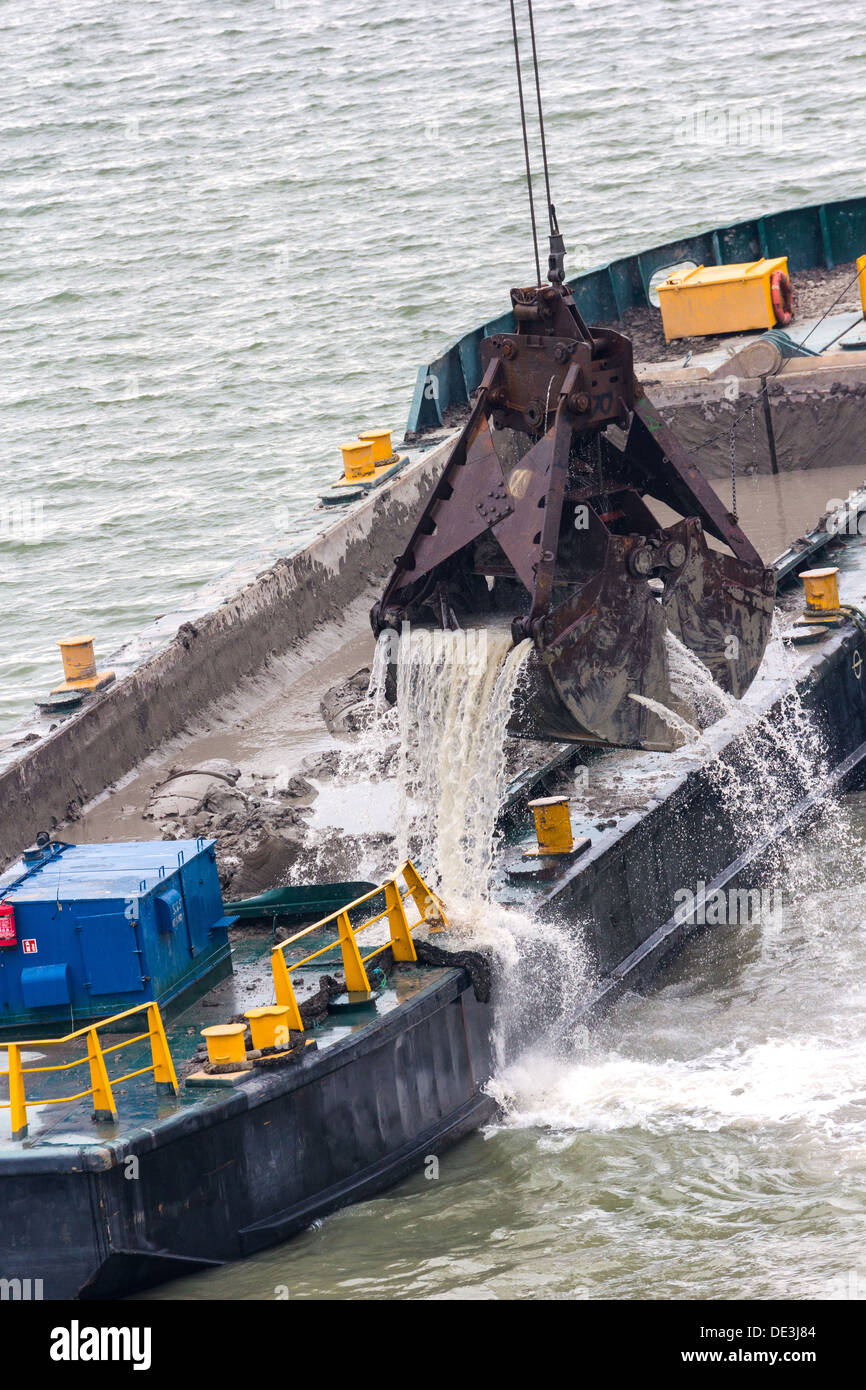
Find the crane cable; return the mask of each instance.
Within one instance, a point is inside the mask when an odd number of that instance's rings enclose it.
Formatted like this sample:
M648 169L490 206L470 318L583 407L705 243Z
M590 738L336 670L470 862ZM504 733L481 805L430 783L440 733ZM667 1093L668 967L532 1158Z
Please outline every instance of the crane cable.
M527 186L529 202L537 280L537 284L541 285L541 277L537 230L534 205L531 168L519 49L515 5L515 0L510 0L513 41L522 129L525 159ZM546 152L544 157L545 177L547 177ZM539 90L538 94L539 114L541 110ZM537 62L536 64L536 85L537 83ZM533 52L534 50L534 32L533 34ZM529 0L530 6L531 17L531 0Z
M542 104L536 43L532 0L527 0L527 5L531 38L540 135L549 224L551 235L556 231L554 210L551 195Z

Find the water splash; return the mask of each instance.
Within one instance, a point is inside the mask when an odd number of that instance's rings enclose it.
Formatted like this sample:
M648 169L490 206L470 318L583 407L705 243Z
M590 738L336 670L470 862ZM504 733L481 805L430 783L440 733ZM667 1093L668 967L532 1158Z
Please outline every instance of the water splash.
M500 1066L513 1054L518 1039L545 1039L546 1055L560 1057L575 1046L573 1020L592 982L579 925L544 922L491 901L490 880L497 844L497 820L505 790L507 727L530 643L514 647L506 625L471 632L416 630L383 634L376 651L370 685L370 721L355 756L358 765L382 775L383 750L388 746L387 775L397 780L397 855L416 857L444 901L452 924L450 948L486 950L493 957ZM742 833L743 846L775 828L781 815L809 791L819 790L824 835L838 836L835 797L821 791L829 769L818 734L796 688L794 666L775 624L765 666L780 692L771 712L733 697L716 685L708 668L670 632L666 637L675 709L652 705L688 745L679 755L699 760L718 798L720 816ZM809 869L816 857L788 847L775 851L761 879L799 891L817 881ZM784 931L784 922L764 924L767 939ZM389 682L395 682L396 705L385 698Z
M830 779L832 765L823 730L805 706L796 679L795 656L781 638L783 617L776 611L764 666L777 679L779 694L774 706L764 714L721 690L710 680L697 694L705 709L716 703L736 740L731 756L713 757L708 766L709 775L730 820L743 829L744 843L772 832L782 815L810 793L816 802L809 843L777 842L769 852L765 872L786 895L811 890L822 881L822 848L845 841L849 825Z
M357 738L341 751L337 777L360 805L373 785L387 779L395 790L395 859L416 858L433 887L446 899L452 916L470 918L488 901L490 879L497 843L497 821L507 785L507 728L531 641L514 644L508 623L450 632L404 626L400 635L388 629L380 635L375 652L363 722Z
M843 1133L852 1131L851 1112L856 1106L858 1125L862 1117L862 1077L865 1054L862 1039L831 1040L802 1036L790 1038L754 1038L747 1048L737 1041L726 1042L693 1059L655 1059L612 1052L567 1064L535 1051L525 1055L497 1077L490 1088L503 1109L506 1127L564 1131L588 1130L605 1133L641 1128L660 1135L688 1128L712 1133L728 1127L761 1130L768 1125L798 1124L828 1130L836 1127Z
M674 710L649 697L631 692L629 698L647 708L658 716L672 731L680 736L683 743L691 743L701 740L701 730L690 723Z
M469 911L462 903L447 941L449 949L485 951L492 959L494 1048L497 1071L502 1069L525 1051L528 1039L549 1058L572 1055L575 1041L575 1020L594 980L583 934L576 923L537 919L531 912L499 904L489 899L474 904Z
M725 692L717 685L708 669L692 650L667 629L665 635L665 642L671 691L685 708L693 714L692 723L703 729L725 715L735 715L741 708L739 701Z
M740 700L717 685L706 665L669 630L665 637L671 687L677 710L635 695L631 698L650 707L689 744L689 753L700 757L719 800L720 810L741 833L743 848L773 831L782 816L809 793L815 797L820 839L825 846L844 837L847 823L830 782L831 765L823 733L803 703L799 688L794 655L782 639L783 617L776 611L762 670L777 682L778 697L771 710L763 711L747 700ZM794 882L799 892L820 882L820 855L813 839L808 850L771 848L765 870L777 887L781 876L789 893ZM724 746L718 751L720 734Z

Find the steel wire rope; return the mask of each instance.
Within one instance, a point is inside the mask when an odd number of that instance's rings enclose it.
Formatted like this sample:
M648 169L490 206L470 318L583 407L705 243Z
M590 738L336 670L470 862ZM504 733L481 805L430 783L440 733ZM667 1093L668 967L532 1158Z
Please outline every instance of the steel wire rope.
M521 70L515 4L515 0L510 0L513 41L525 159L526 173L537 280L536 284L541 285L541 277L537 230L534 204L528 136Z

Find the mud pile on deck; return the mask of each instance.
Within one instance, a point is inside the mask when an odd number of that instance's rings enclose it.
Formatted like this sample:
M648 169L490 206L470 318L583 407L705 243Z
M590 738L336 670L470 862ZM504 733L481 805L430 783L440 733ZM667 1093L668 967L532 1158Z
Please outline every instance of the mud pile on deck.
M364 834L364 807L358 806L358 836L312 832L309 825L320 784L338 776L345 740L352 740L360 725L370 674L365 668L326 691L319 709L324 724L336 745L316 758L300 764L299 771L288 776L276 767L272 772L247 771L225 759L209 759L170 768L167 777L153 789L143 815L155 823L161 836L168 839L207 837L216 839L220 877L224 893L235 899L251 896L289 881L353 878L360 856L378 847L390 850L391 837Z

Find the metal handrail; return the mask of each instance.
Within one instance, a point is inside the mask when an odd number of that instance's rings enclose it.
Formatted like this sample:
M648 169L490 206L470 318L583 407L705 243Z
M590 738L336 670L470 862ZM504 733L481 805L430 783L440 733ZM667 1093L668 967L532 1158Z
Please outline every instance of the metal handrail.
M10 1110L12 1139L25 1139L28 1133L27 1106L62 1104L93 1096L95 1120L117 1121L117 1109L105 1062L106 1055L149 1038L152 1064L115 1078L114 1085L141 1075L153 1073L157 1088L177 1095L178 1083L158 1004L149 1001L57 1038L28 1039L25 1043L0 1041L0 1047L7 1051L10 1101L0 1103L0 1108ZM85 1064L89 1064L91 1085L87 1089L69 1096L26 1099L24 1078L28 1075L68 1070ZM21 1061L21 1048L61 1046L86 1036L88 1045L86 1056L65 1063L24 1067ZM105 1048L101 1044L97 1031L146 1010L148 1015L148 1030Z
M372 992L365 963L391 946L396 961L415 962L418 956L410 933L427 918L430 905L435 904L437 917L446 928L448 924L440 902L420 877L410 860L405 860L393 876L372 890L274 946L271 953L276 1002L288 1009L287 1021L291 1029L302 1032L304 1028L291 980L291 973L328 952L340 949L348 993L370 998ZM285 957L286 950L304 937L320 931L335 922L338 930L337 939L289 966ZM362 958L356 940L358 934L387 916L390 930L389 939ZM381 894L385 894L386 907L356 927L352 926L348 913ZM403 903L411 897L419 914L418 920L409 923ZM400 890L399 877L405 879L405 891Z

